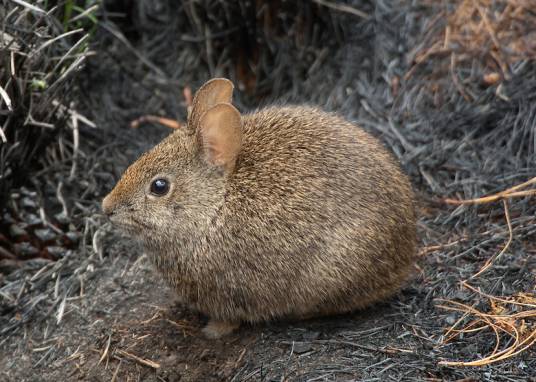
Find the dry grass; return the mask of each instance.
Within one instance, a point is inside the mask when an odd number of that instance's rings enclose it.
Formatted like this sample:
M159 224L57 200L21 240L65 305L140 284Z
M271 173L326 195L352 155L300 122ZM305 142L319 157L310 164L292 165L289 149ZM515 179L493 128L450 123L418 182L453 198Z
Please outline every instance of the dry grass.
M501 361L518 355L536 344L536 294L529 292L507 297L498 297L489 295L474 287L465 281L461 284L466 288L489 301L489 307L487 311L483 311L472 306L451 300L442 300L442 304L437 306L443 309L463 313L460 319L448 329L444 337L443 344L450 342L462 335L481 335L486 332L492 332L495 337L495 344L491 354L480 359L471 361L440 361L439 365L452 366L482 366ZM463 321L467 322L462 328L458 328Z
M536 58L536 14L532 0L452 0L444 2L428 2L428 5L437 9L438 13L427 25L423 41L411 54L413 65L404 78L408 81L416 72L429 64L429 77L433 79L450 80L460 94L468 101L472 101L476 98L475 87L497 85L511 78L515 64L521 61ZM431 87L432 92L438 92L446 83L434 83Z
M462 105L489 106L489 100L496 98L496 104L520 107L518 120L525 124L530 132L532 122L531 113L522 109L523 102L529 102L530 97L519 99L520 94L529 95L523 83L511 84L525 65L536 60L536 10L532 0L448 0L440 2L425 0L424 4L435 13L421 28L423 37L410 53L410 66L403 79L409 86L432 95L432 105L438 109L455 105L463 109ZM496 262L508 252L516 241L527 240L526 234L513 225L510 209L513 205L530 205L530 197L536 195L536 189L532 188L536 182L536 177L502 191L482 197L470 197L466 199L440 198L443 204L458 206L452 215L464 211L466 215L476 215L476 211L490 211L496 208L493 204L501 200L508 233L502 228L505 244L494 255L490 256L478 270L461 282L462 290L474 292L474 306L447 298L438 299L441 308L462 313L461 318L447 330L443 344L457 339L467 341L467 335L482 335L487 331L495 334L496 345L489 355L475 361L443 361L438 364L449 366L481 366L507 359L526 351L536 343L535 311L535 296L533 290L503 297L489 295L470 285L467 281L486 283ZM459 239L443 244L425 246L420 253L425 255L438 251L452 251L458 256L456 249L462 243L476 241L470 248L476 248L493 229L478 234L481 226L474 226ZM513 137L516 132L516 125L511 121L503 127L503 137ZM494 155L500 158L507 150L507 145L496 145ZM470 122L466 128L466 135L479 128ZM501 126L497 120L502 115L497 113L496 118L490 118L492 126ZM488 301L489 309L476 308L477 301L481 303ZM480 167L476 178L484 177L485 168ZM490 144L501 141L502 137L498 136ZM526 209L527 217L531 222L530 210ZM473 340L483 343L485 337ZM427 180L435 180L426 173ZM493 224L481 221L487 227ZM457 328L465 322L463 329ZM483 138L478 144L484 144ZM456 161L461 164L459 156ZM480 277L486 273L487 278Z
M482 366L501 361L519 354L536 344L536 292L520 292L512 296L504 297L493 296L485 293L471 285L466 280L461 282L462 287L478 295L480 299L486 299L489 304L489 310L485 312L472 306L449 299L437 299L443 303L437 306L443 309L463 313L461 317L447 331L444 337L443 345L462 335L478 335L489 330L495 334L495 345L490 355L474 361L440 361L439 365L452 366ZM519 191L536 183L536 177L495 194L484 197L467 200L445 199L445 203L455 205L482 204L491 203L502 200L509 234L508 239L501 251L488 259L478 272L472 275L470 279L474 280L488 270L509 248L513 240L513 232L507 200L511 198L532 196L536 194L534 189ZM470 319L462 329L456 328L469 317Z
M0 180L0 209L2 209L12 187L17 187L29 183L25 172L38 166L37 162L45 155L46 146L52 147L51 142L69 136L73 139L72 157L76 159L78 148L78 123L92 126L92 123L75 111L70 104L74 88L73 81L76 74L83 66L87 57L92 54L88 47L89 35L85 29L65 18L63 6L50 2L46 4L39 2L33 3L17 0L0 8ZM73 167L72 175L77 170ZM89 17L90 12L83 17Z

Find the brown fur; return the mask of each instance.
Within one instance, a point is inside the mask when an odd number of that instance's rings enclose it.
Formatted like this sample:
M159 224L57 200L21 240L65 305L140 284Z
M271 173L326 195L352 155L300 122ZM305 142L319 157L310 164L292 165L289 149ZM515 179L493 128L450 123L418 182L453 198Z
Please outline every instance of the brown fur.
M156 267L185 303L232 327L242 321L255 322L284 317L307 317L353 311L392 295L408 277L415 256L416 234L412 191L409 182L390 153L373 137L358 127L339 117L310 107L269 107L241 117L242 141L233 166L228 170L207 160L202 136L196 132L204 127L191 125L184 131L176 131L130 166L114 189L103 202L103 209L113 221L142 242ZM166 176L173 184L167 196L157 197L149 194L149 183L157 176Z

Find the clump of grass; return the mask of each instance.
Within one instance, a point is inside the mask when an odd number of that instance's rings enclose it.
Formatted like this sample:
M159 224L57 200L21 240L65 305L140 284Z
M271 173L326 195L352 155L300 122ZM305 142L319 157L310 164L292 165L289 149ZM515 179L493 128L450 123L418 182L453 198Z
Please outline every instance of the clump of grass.
M430 19L423 31L423 38L410 54L412 66L405 76L405 80L412 78L416 73L424 72L429 81L428 90L437 95L439 105L449 97L448 87L454 86L457 93L470 102L478 98L480 89L498 85L497 96L502 97L500 84L511 79L517 64L523 61L536 59L536 16L529 2L524 0L452 0L440 2L426 0L423 3L434 9L436 16Z
M75 1L60 2L44 1L29 2L17 0L6 3L0 10L0 211L4 208L11 189L28 183L31 171L39 168L39 160L44 154L47 146L59 144L57 139L64 134L73 135L69 130L74 111L70 96L74 88L73 79L76 72L80 70L90 52L88 46L97 6L86 2L79 4Z
M536 327L534 323L536 316L536 294L528 292L506 297L500 297L489 295L463 281L462 286L466 288L489 301L489 307L487 311L480 310L472 306L452 300L444 300L438 307L451 311L463 313L459 320L449 328L445 335L444 344L452 341L461 336L483 335L483 333L490 332L494 334L495 342L493 349L489 355L476 360L450 361L440 361L439 365L460 367L475 366L482 366L505 360L524 352L536 344ZM459 328L464 321L464 327Z

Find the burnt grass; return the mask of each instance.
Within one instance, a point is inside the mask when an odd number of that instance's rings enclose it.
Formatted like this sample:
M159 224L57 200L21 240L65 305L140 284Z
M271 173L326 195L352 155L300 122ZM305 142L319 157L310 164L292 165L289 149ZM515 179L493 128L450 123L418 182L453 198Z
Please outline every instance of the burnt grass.
M91 36L91 54L77 72L71 104L98 127L80 126L80 145L78 155L65 155L72 150L70 134L60 135L22 185L11 189L2 216L2 240L14 240L13 225L25 223L27 237L18 238L17 246L27 241L40 248L54 242L58 252L22 257L0 257L0 381L96 380L183 381L316 381L339 380L380 381L449 380L517 381L536 380L536 347L504 360L479 367L443 366L440 361L470 361L485 357L494 351L496 337L492 330L463 334L445 342L447 331L463 314L442 308L445 300L457 301L486 313L498 308L484 295L461 285L462 280L489 295L508 298L519 293L534 297L536 272L536 204L533 196L508 199L512 243L484 274L471 279L490 258L501 252L510 236L502 201L473 205L450 205L444 199L471 199L499 192L536 177L536 65L530 54L508 59L509 48L502 51L502 63L489 53L495 48L492 43L479 41L479 53L458 44L449 50L426 55L448 22L455 0L444 7L428 1L353 1L341 7L342 2L243 2L193 2L108 0L98 10L99 23ZM363 311L348 315L298 322L276 322L246 327L225 339L213 341L204 339L199 331L208 318L182 308L152 268L142 250L116 233L99 213L99 203L131 161L170 132L167 128L146 123L133 130L129 122L145 114L185 120L184 88L195 89L208 78L226 75L236 83L235 102L242 112L271 103L312 103L350 118L381 139L393 151L412 180L417 195L420 257L413 278L396 297ZM56 224L55 238L47 237L41 227L43 214ZM501 331L499 351L511 345L514 340ZM523 322L526 331L536 330L534 314ZM458 65L452 65L452 53L463 55ZM517 305L509 308L513 314L523 309ZM497 12L504 11L504 4L497 2Z

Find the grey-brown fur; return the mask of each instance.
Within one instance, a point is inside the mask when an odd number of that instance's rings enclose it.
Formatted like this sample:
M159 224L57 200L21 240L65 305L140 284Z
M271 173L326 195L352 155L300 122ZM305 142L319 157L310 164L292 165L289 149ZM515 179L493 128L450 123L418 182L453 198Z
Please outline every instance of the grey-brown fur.
M393 294L408 277L415 255L416 230L411 186L391 154L373 137L358 127L337 116L309 107L269 107L242 117L242 142L235 164L229 172L204 161L197 126L191 126L185 131L176 131L133 164L103 203L103 210L112 215L112 220L142 242L156 267L185 303L209 315L213 320L226 323L255 322L284 317L305 317L346 312L361 308ZM148 186L156 175L168 176L173 184L170 193L162 198L149 195Z

